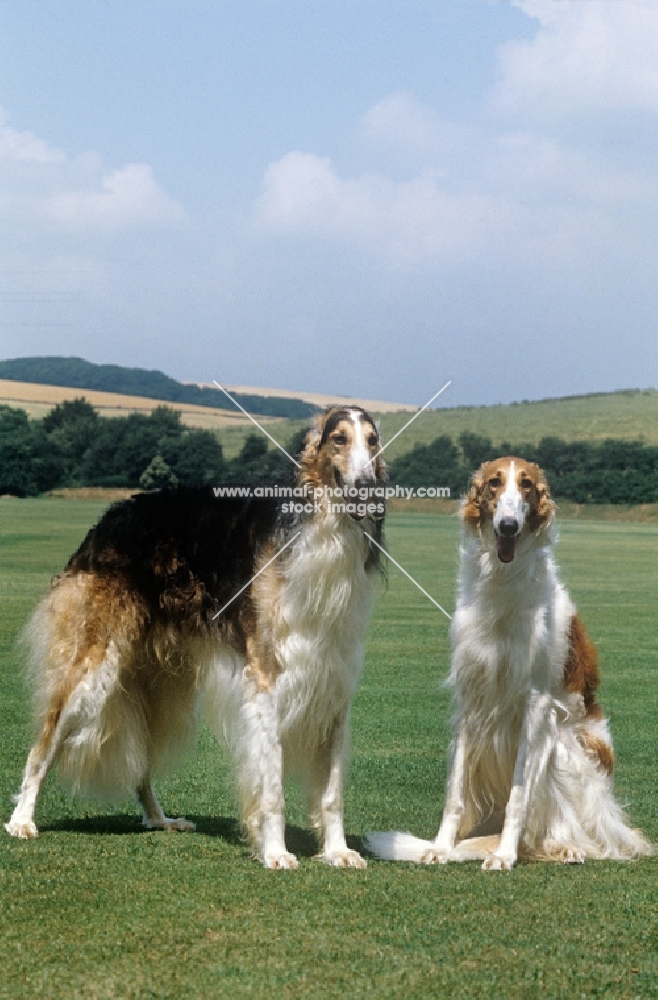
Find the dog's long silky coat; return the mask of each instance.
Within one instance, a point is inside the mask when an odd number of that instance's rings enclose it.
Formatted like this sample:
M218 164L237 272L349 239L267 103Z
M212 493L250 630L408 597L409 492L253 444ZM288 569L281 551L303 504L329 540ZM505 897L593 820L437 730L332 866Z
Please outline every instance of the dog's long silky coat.
M484 869L511 869L519 858L580 862L588 858L631 859L653 850L639 831L630 828L612 793L613 748L607 722L594 696L599 682L596 653L559 578L552 551L554 509L544 475L536 465L511 456L484 464L476 473L463 507L458 598L452 626L452 661L449 682L455 701L454 735L443 819L435 841L424 841L404 833L372 833L367 840L372 851L382 858L430 863L482 859Z
M113 506L90 532L37 609L26 630L40 733L29 755L16 807L6 828L14 837L35 837L34 808L43 779L56 761L73 788L110 799L136 793L147 827L186 830L193 824L165 816L152 788L152 777L187 741L195 726L200 696L216 733L227 738L234 752L242 818L255 855L269 868L295 868L298 862L285 846L283 781L286 772L297 772L304 782L324 861L337 866L365 867L365 859L347 847L343 829L343 785L347 751L349 707L360 673L379 551L368 539L382 540L382 517L364 515L355 500L319 497L323 487L361 489L384 482L377 429L369 415L358 407L330 408L307 435L297 484L316 491L296 506L306 511L284 514L281 500L216 498L210 488L143 494ZM224 609L251 579L252 583ZM253 578L279 552L268 568Z

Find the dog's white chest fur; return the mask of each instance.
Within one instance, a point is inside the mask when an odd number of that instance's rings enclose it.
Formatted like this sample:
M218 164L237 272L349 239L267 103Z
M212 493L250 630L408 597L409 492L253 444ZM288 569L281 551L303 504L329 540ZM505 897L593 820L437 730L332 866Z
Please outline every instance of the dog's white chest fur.
M281 579L272 614L272 651L279 667L271 691L277 711L277 725L283 746L293 753L288 762L294 768L294 758L329 733L337 717L347 710L362 671L365 638L373 597L372 581L365 569L368 541L357 524L337 532L330 518L306 524L281 569ZM223 646L213 657L208 686L210 710L209 720L221 718L223 734L235 744L235 725L240 713L240 706L249 695L249 681L245 658Z
M566 591L559 581L556 568L548 547L537 547L518 554L513 569L497 562L494 552L477 550L477 542L468 539L463 547L457 605L452 626L453 657L450 680L459 700L461 691L467 706L478 702L473 693L480 689L487 702L500 706L500 699L508 691L518 705L524 694L538 683L545 689L559 691L566 654L568 626L574 609Z
M372 584L364 568L367 542L360 528L338 534L326 522L307 525L285 568L277 613L275 617L274 650L281 670L276 680L276 693L282 737L303 742L306 729L309 734L326 731L342 707L348 705L356 687L363 664L363 645L372 602Z

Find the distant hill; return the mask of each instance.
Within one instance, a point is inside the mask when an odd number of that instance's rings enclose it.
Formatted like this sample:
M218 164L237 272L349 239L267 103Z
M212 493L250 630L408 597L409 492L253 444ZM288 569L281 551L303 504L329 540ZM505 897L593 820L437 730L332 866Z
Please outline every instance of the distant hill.
M101 414L117 416L130 412L150 412L149 400L170 402L181 411L184 425L214 429L228 458L238 453L253 427L216 388L179 383L160 372L109 365L97 365L74 358L29 358L0 361L0 380L9 380L0 385L0 404L23 407L34 417L41 417L62 399L85 394ZM658 445L658 391L633 389L496 405L445 407L425 410L386 450L388 462L412 450L415 444L427 444L445 433L456 441L464 430L487 437L500 448L507 442L535 445L544 437L558 437L566 441L642 440L647 444ZM310 415L329 402L359 403L379 417L384 441L390 440L411 417L408 406L368 400L316 395L302 392L296 397L289 391L247 386L227 387L249 412L269 417L268 428L277 440L285 441L293 433L308 425ZM111 395L95 397L90 394L112 384ZM291 411L290 406L304 406L302 414ZM65 388L51 389L47 386L71 387L73 394ZM93 378L98 389L86 384ZM45 386L42 392L35 383Z
M238 410L221 391L213 387L181 383L159 371L105 364L95 364L76 357L58 357L31 357L0 361L0 379L137 396L163 401L188 404L230 411ZM241 394L235 394L236 400L251 413L291 419L306 419L318 411L316 406L298 398Z
M568 442L579 441L599 442L609 439L632 441L641 440L650 445L658 445L658 390L627 390L494 405L430 409L419 416L417 420L394 441L385 456L389 461L411 450L415 444L427 444L441 435L447 434L456 440L462 432L467 431L487 437L504 450L505 443L537 445L543 437L558 437ZM384 440L390 440L409 418L406 414L382 414L381 429Z
M418 405L406 403L386 401L360 397L350 397L333 394L281 389L271 389L263 387L254 387L243 385L227 385L225 386L237 399L238 395L253 395L284 398L295 398L300 399L322 409L332 405L344 406L357 405L371 413L399 413L404 412L413 413L418 410ZM203 387L208 383L198 383Z

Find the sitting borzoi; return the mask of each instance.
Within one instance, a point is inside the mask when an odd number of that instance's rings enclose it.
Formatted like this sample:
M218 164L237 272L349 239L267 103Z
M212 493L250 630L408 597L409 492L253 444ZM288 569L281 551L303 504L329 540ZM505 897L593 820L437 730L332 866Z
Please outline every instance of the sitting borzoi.
M452 661L449 681L456 707L454 740L442 822L436 840L429 842L401 833L371 833L367 843L374 854L385 859L436 862L481 860L487 870L512 868L518 858L582 863L586 858L630 859L652 851L640 832L630 828L612 793L613 750L607 723L594 697L599 682L596 653L558 576L552 552L554 506L544 477L538 466L512 457L485 463L475 475L461 512L463 529L457 606L452 624Z
M327 410L308 434L300 460L298 486L307 489L302 502L282 504L281 499L217 499L210 487L146 493L114 505L92 529L39 606L26 629L41 734L28 757L18 801L6 830L18 838L35 837L34 808L43 781L54 762L74 788L114 800L128 793L137 795L147 828L191 830L193 823L164 816L150 780L193 733L201 692L214 730L228 739L235 756L242 819L255 855L269 868L296 868L297 861L284 844L284 773L297 772L305 783L312 817L320 838L322 860L334 866L366 867L365 859L347 847L343 827L343 788L350 702L359 677L379 551L368 539L382 540L383 503L363 503L353 495L384 481L377 429L367 412L352 406Z

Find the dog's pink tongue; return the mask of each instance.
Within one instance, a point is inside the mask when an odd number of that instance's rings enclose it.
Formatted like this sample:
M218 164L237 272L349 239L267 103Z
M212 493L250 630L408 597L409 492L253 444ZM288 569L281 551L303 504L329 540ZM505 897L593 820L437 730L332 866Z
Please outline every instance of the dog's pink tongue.
M517 540L517 536L507 536L497 535L496 538L498 558L505 563L509 563L514 559Z

